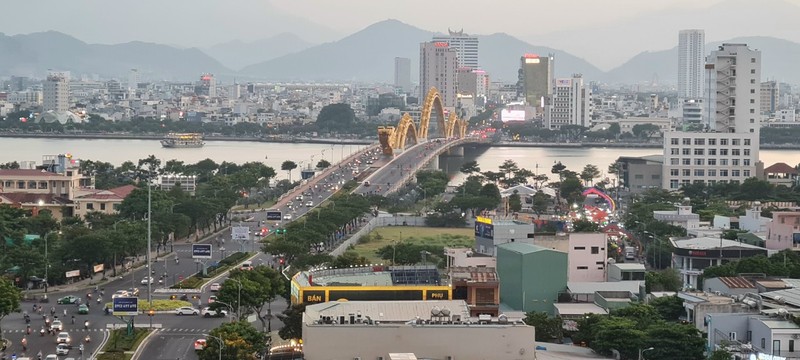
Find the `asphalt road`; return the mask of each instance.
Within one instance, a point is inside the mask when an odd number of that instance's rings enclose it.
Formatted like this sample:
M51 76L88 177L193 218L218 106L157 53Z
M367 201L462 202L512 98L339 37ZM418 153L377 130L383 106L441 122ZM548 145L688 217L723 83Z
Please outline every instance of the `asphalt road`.
M395 156L395 158L387 165L375 170L369 177L356 188L354 192L358 194L370 194L387 195L392 187L402 180L404 175L414 171L423 159L432 152L436 151L442 147L446 146L449 141L444 139L435 139L412 147Z

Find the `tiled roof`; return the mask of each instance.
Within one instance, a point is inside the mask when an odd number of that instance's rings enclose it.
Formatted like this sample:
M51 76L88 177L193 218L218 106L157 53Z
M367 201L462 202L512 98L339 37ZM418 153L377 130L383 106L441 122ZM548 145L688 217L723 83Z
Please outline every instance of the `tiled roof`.
M136 186L132 185L126 185L122 186L110 189L108 190L114 193L123 199L127 197L132 191L136 189Z
M497 282L498 278L494 268L484 267L451 267L450 272L451 276L454 281L463 280L480 283Z
M772 165L764 169L764 173L770 173L791 174L797 174L798 172L796 169L785 163L780 162Z
M53 177L65 177L65 176L57 173L49 172L44 170L30 169L0 169L0 176L30 176Z
M743 277L739 276L740 277L718 277L718 279L730 289L751 289L755 287L751 281Z

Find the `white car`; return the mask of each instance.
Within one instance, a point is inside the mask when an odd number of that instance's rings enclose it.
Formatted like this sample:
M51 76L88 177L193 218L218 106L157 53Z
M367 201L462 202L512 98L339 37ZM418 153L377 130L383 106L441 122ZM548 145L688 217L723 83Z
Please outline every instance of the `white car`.
M227 316L228 312L223 309L213 310L209 308L211 307L207 307L202 310L202 315L205 317L223 317Z
M306 206L308 207L312 207L314 206L312 201L308 201L307 203L306 201Z
M56 354L57 355L67 355L69 354L70 346L66 344L62 343L57 345Z
M60 332L63 331L63 325L62 321L58 320L54 320L51 325L51 330Z
M57 344L63 344L61 343L68 344L71 342L71 338L68 332L63 332L62 330L57 336Z
M148 283L152 283L154 281L153 277L146 277L142 279L141 282L142 285L147 285Z
M206 347L207 341L206 339L197 339L194 343L194 349L197 351L202 351Z
M58 360L58 356L55 354L50 354L46 356L45 360Z
M198 310L192 307L180 307L175 310L176 315L195 315L200 314Z
M128 291L124 290L118 290L112 295L112 299L114 299L120 297L128 297L129 295Z
M283 217L284 220L292 220L292 215L290 214L285 214Z
M218 283L212 283L209 288L210 291L215 292L219 291L221 287L222 286Z

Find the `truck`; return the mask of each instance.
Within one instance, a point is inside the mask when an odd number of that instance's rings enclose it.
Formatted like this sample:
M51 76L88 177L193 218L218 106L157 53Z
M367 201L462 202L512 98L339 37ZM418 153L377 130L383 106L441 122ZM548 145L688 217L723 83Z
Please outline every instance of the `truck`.
M625 249L625 259L628 260L634 260L635 258L636 251L635 247L631 246L626 246Z

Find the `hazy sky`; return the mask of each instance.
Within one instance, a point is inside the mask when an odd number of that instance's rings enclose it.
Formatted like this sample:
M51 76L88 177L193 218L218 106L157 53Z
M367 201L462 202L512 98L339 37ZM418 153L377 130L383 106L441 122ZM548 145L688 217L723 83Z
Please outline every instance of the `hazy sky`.
M767 3L788 3L800 6L800 0L578 0L544 1L522 0L250 0L6 0L0 6L3 14L16 14L3 17L0 23L0 33L13 34L57 30L91 43L116 43L136 40L174 45L203 47L236 39L250 41L271 36L281 32L292 32L312 42L333 41L378 21L393 18L426 30L444 32L448 27L476 34L504 32L536 45L544 45L568 51L604 68L611 67L644 50L661 50L677 45L677 29L681 27L713 27L706 30L708 40L724 40L731 36L754 35L781 36L780 32L789 32L784 38L799 36L796 26L767 29L763 26L742 27L719 17L686 19L698 11L726 1L726 8L745 16L752 11L746 8ZM633 24L635 31L619 30L620 24ZM727 26L733 28L723 31L713 30L716 21L720 28ZM611 49L595 45L607 39ZM779 19L791 14L772 14ZM768 14L760 19L774 22ZM779 33L751 33L758 31L770 31Z

